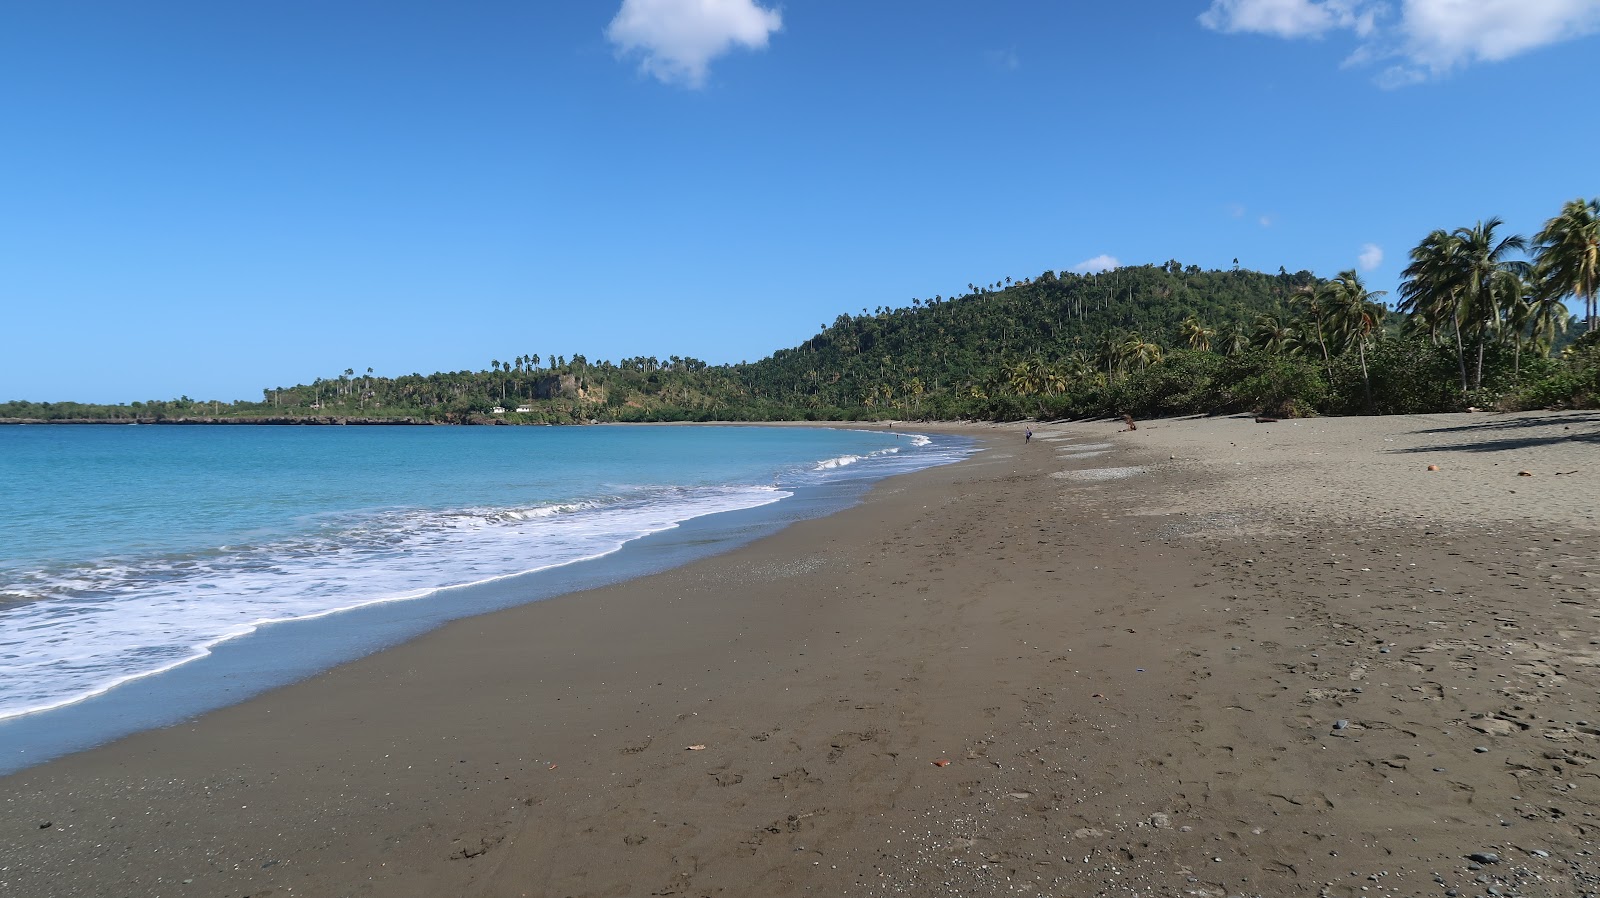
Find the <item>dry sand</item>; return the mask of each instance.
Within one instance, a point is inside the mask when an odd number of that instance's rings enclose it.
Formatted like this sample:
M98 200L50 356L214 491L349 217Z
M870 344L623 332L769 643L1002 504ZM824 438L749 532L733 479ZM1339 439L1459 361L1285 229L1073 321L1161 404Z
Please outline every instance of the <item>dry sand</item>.
M969 462L886 481L860 507L794 527L736 552L628 583L455 623L416 641L176 728L146 733L0 780L0 895L234 896L1017 895L1582 895L1600 892L1600 859L1590 847L1600 826L1600 684L1600 414L1313 420L1258 425L1245 418L1047 426L1026 446L1018 428L977 429L992 447Z

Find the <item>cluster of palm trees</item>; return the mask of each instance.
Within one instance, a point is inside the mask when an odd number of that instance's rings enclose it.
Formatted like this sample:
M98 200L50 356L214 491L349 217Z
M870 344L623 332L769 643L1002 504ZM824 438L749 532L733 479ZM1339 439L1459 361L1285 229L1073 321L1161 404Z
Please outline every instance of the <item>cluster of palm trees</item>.
M1436 345L1453 341L1462 392L1482 387L1486 347L1498 344L1512 349L1517 370L1525 347L1546 354L1568 326L1564 300L1573 296L1584 300L1586 328L1593 331L1597 323L1596 293L1600 288L1600 200L1572 200L1532 238L1500 234L1504 222L1496 217L1450 231L1434 230L1410 252L1411 263L1404 271L1397 310L1406 316L1404 327L1414 333L1425 333ZM1388 310L1379 300L1386 292L1368 290L1355 270L1346 270L1327 282L1299 288L1294 295L1298 317L1267 313L1257 317L1252 331L1232 325L1217 331L1192 316L1180 326L1180 338L1189 348L1236 354L1252 347L1275 353L1319 356L1331 379L1333 357L1353 350L1359 357L1370 404L1366 350L1382 333Z
M1293 297L1299 316L1274 312L1259 314L1252 326L1232 324L1216 329L1192 315L1179 326L1179 339L1190 349L1236 355L1252 348L1278 354L1318 356L1328 368L1333 356L1352 350L1364 356L1365 348L1383 324L1388 311L1378 300L1385 291L1370 291L1355 270L1346 270L1329 282L1297 288Z
M1503 220L1493 217L1468 227L1430 232L1411 252L1395 309L1406 316L1401 328L1413 334L1426 334L1437 346L1453 343L1462 392L1482 388L1486 348L1499 344L1512 350L1518 371L1525 348L1547 354L1567 325L1566 298L1582 298L1588 330L1597 327L1596 293L1600 290L1600 200L1569 201L1533 238L1503 234ZM1324 281L1294 288L1290 312L1262 312L1251 325L1234 323L1216 329L1192 314L1178 328L1179 341L1190 349L1236 355L1250 349L1316 358L1331 382L1335 358L1350 353L1359 360L1368 405L1373 404L1367 351L1384 333L1390 310L1382 301L1386 291L1371 291L1353 268ZM1108 383L1162 361L1163 347L1135 333L1105 333L1090 354L1075 351L1051 361L1036 356L1005 363L988 387L1024 396L1058 395L1083 382Z
M1015 360L1004 365L998 374L998 381L995 385L1021 396L1058 395L1065 392L1075 383L1088 382L1107 383L1134 369L1142 370L1161 361L1166 353L1162 346L1136 333L1108 333L1099 340L1092 355L1081 352L1070 353L1052 362L1036 356Z
M524 374L531 375L537 368L542 358L536 352L525 355L519 355L512 361L503 362L497 359L491 360L491 371L502 375L499 379L501 401L505 402L507 391L507 379L514 374L519 383L524 380ZM532 386L528 385L528 398L532 398ZM550 359L554 363L555 356Z
M536 353L526 355L517 356L513 362L502 362L497 359L491 361L491 370L498 373L503 369L506 374L516 373L531 372L537 369L541 359L540 355Z
M1498 342L1512 346L1518 364L1525 345L1547 353L1568 322L1564 300L1572 296L1584 300L1586 331L1593 331L1597 324L1596 293L1600 286L1600 199L1586 201L1580 198L1571 201L1530 240L1520 235L1498 236L1503 221L1497 217L1451 231L1433 230L1410 254L1411 264L1405 269L1399 308L1436 343L1453 340L1459 361L1460 386L1464 390L1481 386L1485 348ZM1469 380L1468 357L1475 359ZM1526 260L1512 254L1527 254Z

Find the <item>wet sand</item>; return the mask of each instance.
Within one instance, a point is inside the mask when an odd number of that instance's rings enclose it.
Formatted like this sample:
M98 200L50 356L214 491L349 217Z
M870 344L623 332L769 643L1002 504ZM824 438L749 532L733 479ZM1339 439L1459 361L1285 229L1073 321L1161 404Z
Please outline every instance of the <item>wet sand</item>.
M885 481L859 506L675 571L473 619L182 726L143 734L0 780L0 893L11 895L1153 895L1480 895L1569 896L1600 892L1600 858L1592 854L1600 812L1600 414L1330 419L1255 425L1247 418L1044 426L970 429L991 446L970 461Z

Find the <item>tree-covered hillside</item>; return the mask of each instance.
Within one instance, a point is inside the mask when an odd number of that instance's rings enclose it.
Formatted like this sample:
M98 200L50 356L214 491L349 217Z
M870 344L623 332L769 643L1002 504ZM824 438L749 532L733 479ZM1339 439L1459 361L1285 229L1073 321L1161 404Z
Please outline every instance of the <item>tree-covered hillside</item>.
M1576 199L1530 237L1510 233L1498 218L1426 235L1413 250L1397 297L1371 292L1354 269L1324 280L1309 273L1204 270L1172 261L1093 274L1044 274L975 285L962 297L936 296L839 316L808 340L756 362L715 366L679 355L592 362L586 356L519 354L480 370L386 377L353 368L309 383L265 389L261 402L153 401L114 406L13 402L0 406L0 420L540 423L606 421L1053 417L1243 411L1272 415L1425 412L1481 407L1522 408L1600 404L1600 200ZM1569 313L1582 302L1583 322Z
M1121 348L1130 344L1155 347L1180 345L1185 320L1204 320L1225 334L1247 334L1254 320L1284 315L1295 291L1316 285L1311 273L1269 275L1247 270L1209 271L1171 261L1162 266L1146 265L1090 275L1045 273L1038 277L969 286L973 292L959 298L914 299L906 306L842 315L807 342L740 370L741 379L757 402L833 410L904 408L916 415L931 407L944 417L1007 390L1012 369L1027 361L1058 370L1063 379L1105 370L1112 377L1125 365Z
M0 418L43 420L319 420L324 418L461 422L562 423L592 420L734 420L982 414L991 393L1005 391L1009 369L1022 360L1067 359L1089 370L1120 371L1118 347L1131 340L1158 347L1178 339L1183 320L1200 316L1242 333L1258 316L1282 314L1288 295L1314 282L1310 273L1268 275L1252 271L1206 271L1174 261L1089 275L1045 273L1037 278L1004 278L959 297L938 297L842 315L809 340L754 363L717 366L678 356L591 361L582 354L542 357L534 352L491 362L488 370L381 376L354 368L306 383L265 389L261 402L151 400L118 406L13 402L0 405Z

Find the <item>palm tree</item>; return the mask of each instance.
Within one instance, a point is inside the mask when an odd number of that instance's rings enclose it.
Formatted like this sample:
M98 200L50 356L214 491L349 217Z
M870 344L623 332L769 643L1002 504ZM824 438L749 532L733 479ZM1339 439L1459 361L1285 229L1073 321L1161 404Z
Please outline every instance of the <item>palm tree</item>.
M1139 365L1141 370L1153 363L1160 362L1163 355L1161 347L1156 343L1145 341L1140 335L1132 334L1122 345L1122 351L1124 358Z
M1280 315L1264 314L1257 317L1253 344L1271 353L1282 353L1288 350L1295 335L1295 330Z
M1460 388L1464 393L1468 388L1467 373L1461 323L1461 287L1456 257L1459 251L1459 239L1441 229L1432 232L1410 252L1411 263L1402 273L1403 281L1400 287L1401 302L1398 307L1401 311L1424 321L1435 344L1439 343L1439 333L1447 321L1451 325L1456 348Z
M1081 352L1073 352L1057 363L1056 369L1063 379L1070 383L1074 381L1092 381L1100 376L1093 360Z
M1520 358L1523 346L1530 343L1537 344L1537 339L1529 333L1531 324L1538 311L1539 303L1537 298L1530 294L1518 298L1507 312L1507 331L1513 346L1514 358L1513 377L1520 377Z
M1527 262L1505 258L1513 250L1522 251L1527 249L1527 239L1517 234L1496 241L1494 231L1504 222L1496 216L1469 228L1458 228L1453 235L1459 242L1456 258L1465 321L1476 335L1476 361L1473 389L1481 389L1485 345L1492 331L1499 327L1502 301L1519 279L1530 273L1531 267Z
M1321 353L1329 380L1332 380L1331 360L1326 344L1321 291L1313 284L1294 288L1297 302L1305 307L1311 315L1310 325L1314 328L1316 343Z
M1059 395L1067 390L1069 383L1069 372L1065 365L1059 364L1045 368L1042 381L1045 392L1054 395Z
M1014 392L1022 396L1036 395L1044 390L1046 370L1042 362L1037 359L1024 359L1007 366L1006 371L1007 383Z
M1547 260L1542 258L1535 265L1535 274L1531 280L1533 291L1530 301L1534 306L1529 323L1531 327L1530 340L1546 356L1553 347L1556 335L1567 331L1568 319L1566 306L1560 301L1565 294L1556 284L1545 269Z
M1380 327L1387 312L1383 305L1374 301L1387 291L1369 292L1355 270L1351 269L1341 273L1325 287L1330 309L1336 322L1358 349L1363 375L1366 404L1370 411L1372 404L1371 384L1364 348L1370 335Z
M1190 315L1181 325L1181 335L1191 349L1206 351L1210 349L1211 340L1216 334L1215 330L1205 327L1196 316Z
M1593 332L1600 321L1600 310L1597 306L1597 293L1600 289L1600 199L1585 200L1578 198L1566 203L1559 215L1549 220L1535 238L1536 257L1558 296L1571 295L1582 297L1585 304L1586 332Z
M1250 336L1246 329L1237 323L1230 323L1223 328L1220 335L1220 341L1224 355L1235 356L1241 354L1250 347Z
M1125 340L1115 333L1108 331L1101 336L1097 342L1096 347L1097 358L1105 364L1107 380L1112 381L1116 379L1117 370L1124 359L1123 350Z

